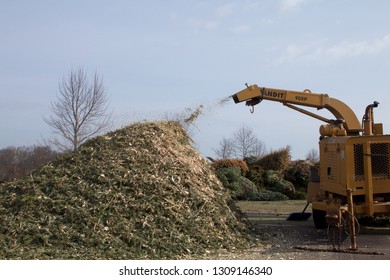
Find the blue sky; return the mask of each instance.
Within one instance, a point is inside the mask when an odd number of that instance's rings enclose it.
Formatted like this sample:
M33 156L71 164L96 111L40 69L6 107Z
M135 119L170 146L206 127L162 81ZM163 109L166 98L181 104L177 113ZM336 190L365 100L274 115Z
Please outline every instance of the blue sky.
M244 88L245 83L284 89L299 90L309 89L313 92L325 93L348 104L361 119L366 106L375 100L381 102L374 119L384 123L385 134L390 126L390 97L389 93L390 53L390 1L316 0L235 0L229 1L177 0L153 1L89 0L46 1L0 0L0 149L8 146L33 145L52 134L42 117L50 113L48 107L58 92L58 81L73 68L83 67L91 74L95 71L103 77L116 127L138 120L159 118L201 105L205 106L204 114L198 119L193 137L200 152L206 156L213 156L222 138L228 138L243 125L250 127L269 149L277 149L290 144L294 158L303 158L310 149L317 148L319 121L293 111L277 103L264 101L256 107L254 115L242 104L229 103L219 107L218 101ZM321 111L323 116L331 116Z

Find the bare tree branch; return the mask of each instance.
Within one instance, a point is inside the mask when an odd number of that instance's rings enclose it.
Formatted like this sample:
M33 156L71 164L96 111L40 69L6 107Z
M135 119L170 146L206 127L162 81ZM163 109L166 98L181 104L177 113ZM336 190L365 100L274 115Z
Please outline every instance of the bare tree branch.
M256 157L260 157L264 155L265 149L264 145L256 136L250 128L246 126L242 126L234 135L233 137L234 153L237 158L245 159L246 158L252 156Z
M62 140L54 139L51 140L52 144L61 150L68 149L76 149L82 143L89 138L103 131L111 126L111 114L107 113L108 107L108 102L103 84L103 80L95 73L91 81L89 81L86 73L81 67L76 70L72 69L68 75L63 77L59 84L59 93L56 100L51 104L50 109L53 114L44 120Z
M219 142L219 149L215 150L214 151L218 158L222 159L231 158L234 154L234 145L233 140L224 138Z
M220 145L219 149L214 151L216 155L220 158L229 158L234 157L238 158L243 159L250 157L262 157L265 153L265 146L262 141L258 139L251 129L243 125L238 131L236 131L231 139L224 138L220 141Z
M306 160L312 163L316 163L319 162L319 155L317 150L313 148L314 149L309 150L307 154L306 155Z

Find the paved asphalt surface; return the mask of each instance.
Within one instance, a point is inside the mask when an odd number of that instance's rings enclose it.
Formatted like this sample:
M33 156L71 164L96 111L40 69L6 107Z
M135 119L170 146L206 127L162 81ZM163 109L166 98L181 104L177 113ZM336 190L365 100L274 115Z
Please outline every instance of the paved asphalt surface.
M267 213L245 212L251 222L255 225L261 236L263 236L269 245L263 254L269 259L300 259L306 260L315 259L352 260L356 259L365 260L390 260L390 228L374 228L362 227L357 237L357 243L358 249L355 251L349 251L350 239L347 235L343 236L340 246L337 244L333 245L328 238L327 230L320 230L315 228L311 217L305 221L286 221L288 215L275 213Z

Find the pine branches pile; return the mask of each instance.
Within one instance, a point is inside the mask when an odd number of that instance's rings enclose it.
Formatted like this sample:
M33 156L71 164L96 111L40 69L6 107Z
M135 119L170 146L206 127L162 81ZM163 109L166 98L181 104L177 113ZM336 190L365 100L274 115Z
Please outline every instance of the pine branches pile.
M0 259L175 259L206 254L222 248L228 249L248 246L250 238L247 226L228 205L229 196L215 176L209 165L191 146L188 137L178 122L154 122L152 123L139 123L90 140L73 152L68 153L34 171L31 175L16 181L0 185Z

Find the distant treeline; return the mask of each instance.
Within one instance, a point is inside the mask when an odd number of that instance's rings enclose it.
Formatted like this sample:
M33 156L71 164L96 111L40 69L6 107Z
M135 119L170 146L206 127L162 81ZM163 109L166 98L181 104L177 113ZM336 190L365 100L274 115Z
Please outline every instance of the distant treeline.
M53 150L47 146L24 146L20 147L8 147L0 150L0 182L9 181L19 178L43 164L48 162L54 159L59 153Z

